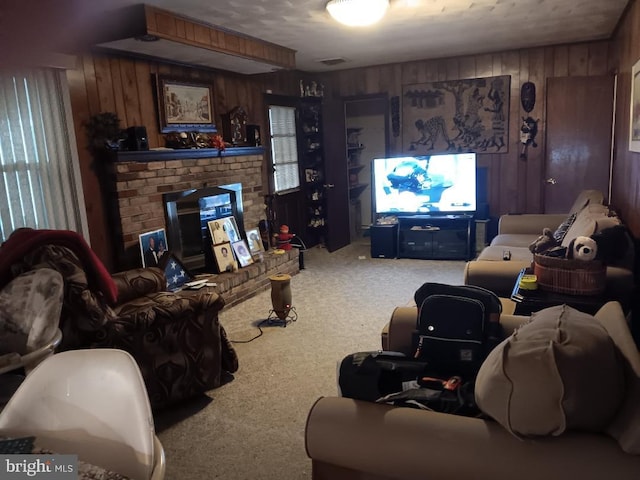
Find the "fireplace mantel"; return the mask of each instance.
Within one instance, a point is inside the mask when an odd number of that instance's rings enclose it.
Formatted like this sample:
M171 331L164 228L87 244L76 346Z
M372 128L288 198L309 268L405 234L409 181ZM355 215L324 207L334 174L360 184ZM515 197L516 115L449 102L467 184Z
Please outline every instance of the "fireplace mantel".
M220 152L214 148L188 149L163 149L140 151L119 151L115 152L114 161L119 162L147 162L176 160L209 158L252 155L262 155L264 152L264 147L230 147Z

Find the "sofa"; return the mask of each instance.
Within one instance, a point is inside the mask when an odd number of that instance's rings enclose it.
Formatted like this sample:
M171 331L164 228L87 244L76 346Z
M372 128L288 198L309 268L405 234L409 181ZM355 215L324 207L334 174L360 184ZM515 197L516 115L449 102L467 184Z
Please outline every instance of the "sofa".
M635 432L631 441L615 431L621 424L634 425L633 432L640 431L640 357L626 326L626 320L619 302L608 302L594 317L611 328L611 337L629 363L627 397L609 428L609 434L569 431L557 436L535 436L520 438L492 419L451 415L437 412L379 404L335 396L319 398L309 412L305 432L306 451L312 462L312 479L317 480L333 480L352 479L362 480L419 479L505 479L516 478L524 480L579 478L583 480L600 480L604 478L636 479L640 470L640 439ZM416 328L417 307L396 307L382 338L382 348L412 354L411 334ZM529 321L529 317L502 315L500 321L507 335L511 335ZM626 453L630 448L638 453Z
M566 247L578 236L588 236L623 223L613 210L601 204L603 197L599 191L585 190L576 198L574 204L566 214L508 214L500 217L498 225L498 233L474 260L467 262L464 271L464 284L475 285L489 289L501 297L510 298L516 279L523 268L531 267L534 258L529 246L541 236L544 228L548 228L561 239L561 246ZM607 263L605 298L620 301L626 307L630 300L634 285L634 247L632 238L627 234L625 238L625 253L622 257Z
M31 271L49 269L59 272L64 283L64 290L59 325L62 335L59 351L92 348L113 348L127 351L134 357L142 373L151 404L154 409L161 409L219 386L233 379L232 373L238 369L238 358L218 318L218 314L225 304L224 299L209 287L196 291L168 292L164 271L159 268L138 268L111 275L79 234L70 231L21 229L13 233L0 248L0 289L8 287L12 279Z

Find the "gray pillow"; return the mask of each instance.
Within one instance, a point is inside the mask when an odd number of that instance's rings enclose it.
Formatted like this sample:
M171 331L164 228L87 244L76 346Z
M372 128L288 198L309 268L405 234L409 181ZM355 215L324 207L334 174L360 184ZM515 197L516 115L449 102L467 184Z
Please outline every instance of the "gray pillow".
M481 367L476 382L476 401L480 409L516 435L559 435L569 429L600 432L605 430L623 401L624 389L623 364L617 353L616 347L604 328L593 316L578 311L565 304L533 313L530 321L518 329L491 352Z

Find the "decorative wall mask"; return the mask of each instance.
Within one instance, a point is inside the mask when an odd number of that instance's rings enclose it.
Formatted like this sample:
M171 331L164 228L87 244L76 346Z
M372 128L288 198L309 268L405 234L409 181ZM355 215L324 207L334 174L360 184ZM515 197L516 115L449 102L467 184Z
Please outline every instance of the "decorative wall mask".
M523 84L521 88L521 103L524 110L528 113L532 111L535 105L536 97L536 93L535 84L528 81Z

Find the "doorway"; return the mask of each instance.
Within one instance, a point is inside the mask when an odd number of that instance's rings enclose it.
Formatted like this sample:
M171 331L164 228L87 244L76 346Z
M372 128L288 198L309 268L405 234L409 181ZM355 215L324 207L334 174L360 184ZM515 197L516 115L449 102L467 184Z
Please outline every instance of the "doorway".
M368 235L369 226L375 221L372 209L371 170L371 161L375 158L387 157L388 153L388 96L384 94L370 95L344 98L345 125L347 138L347 167L349 178L350 228L351 242Z

